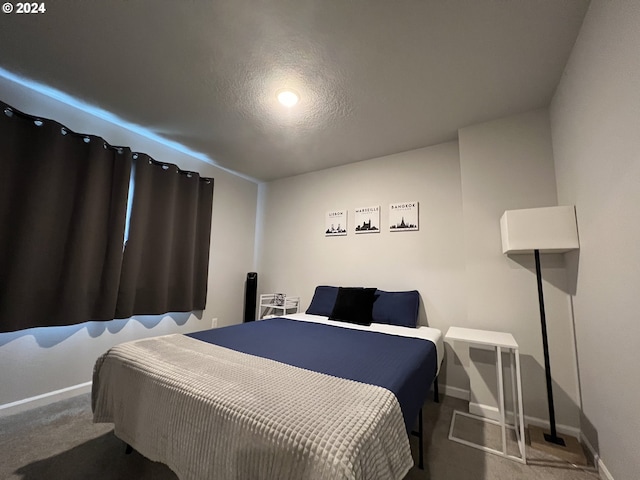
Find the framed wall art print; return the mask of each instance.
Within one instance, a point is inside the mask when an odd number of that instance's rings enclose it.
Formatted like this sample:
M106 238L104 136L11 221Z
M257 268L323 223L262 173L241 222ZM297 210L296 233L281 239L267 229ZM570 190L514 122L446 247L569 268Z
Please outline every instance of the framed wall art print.
M391 232L406 231L417 231L419 227L418 202L414 201L389 204L389 228Z
M371 233L380 233L380 206L374 206L372 207L364 207L356 208L354 217L355 231L356 234Z
M333 210L326 213L325 222L325 236L342 236L347 235L347 210Z

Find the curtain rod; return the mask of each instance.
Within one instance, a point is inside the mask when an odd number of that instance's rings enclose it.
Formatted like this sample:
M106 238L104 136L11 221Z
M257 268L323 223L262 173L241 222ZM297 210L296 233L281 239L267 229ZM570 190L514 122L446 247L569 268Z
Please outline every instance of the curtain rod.
M70 134L77 137L81 137L86 143L90 143L91 137L99 138L103 143L104 147L115 151L119 154L122 154L125 148L130 149L130 147L116 146L111 145L104 139L97 135L80 133L76 132L65 126L55 120L26 113L11 106L0 100L5 115L10 118L15 114L26 119L33 121L35 125L39 127L43 125L45 121L51 123L60 127L60 131L62 135ZM209 183L213 180L211 177L203 177L197 172L180 169L177 165L171 163L158 161L154 159L149 155L143 152L135 152L131 151L134 161L140 155L144 155L149 159L149 163L153 163L162 166L176 166L177 173L186 174L189 178L194 174L198 175L201 179Z

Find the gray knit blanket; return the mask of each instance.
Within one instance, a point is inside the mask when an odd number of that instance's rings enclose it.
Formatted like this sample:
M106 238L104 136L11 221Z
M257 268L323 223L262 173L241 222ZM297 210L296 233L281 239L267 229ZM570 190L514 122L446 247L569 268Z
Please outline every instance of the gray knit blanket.
M402 479L413 465L408 438L399 404L394 394L383 388L339 378L239 352L180 335L169 335L117 345L96 361L92 391L92 405L95 423L113 423L115 434L147 458L167 464L181 479L249 480L270 479Z

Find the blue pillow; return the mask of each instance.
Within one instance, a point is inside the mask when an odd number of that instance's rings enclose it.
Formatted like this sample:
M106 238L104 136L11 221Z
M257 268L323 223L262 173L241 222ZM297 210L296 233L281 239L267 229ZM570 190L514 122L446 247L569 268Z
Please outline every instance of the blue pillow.
M372 319L374 323L379 323L416 328L418 320L418 312L420 300L418 290L409 291L389 292L378 290L376 292L377 298L373 305Z
M327 317L331 316L337 297L339 291L338 287L328 286L317 286L310 305L306 311L307 314L323 316Z

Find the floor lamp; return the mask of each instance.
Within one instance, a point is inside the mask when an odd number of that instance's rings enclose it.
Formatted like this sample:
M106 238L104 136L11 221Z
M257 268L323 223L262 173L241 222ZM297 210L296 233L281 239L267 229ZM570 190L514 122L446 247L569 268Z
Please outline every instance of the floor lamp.
M582 448L574 437L558 435L556 428L547 328L544 301L540 260L540 253L562 253L579 248L574 206L559 206L555 207L538 208L506 211L500 220L503 254L534 254L535 261L543 345L550 427L549 431L530 426L529 434L532 447L557 455L574 463L586 463Z

